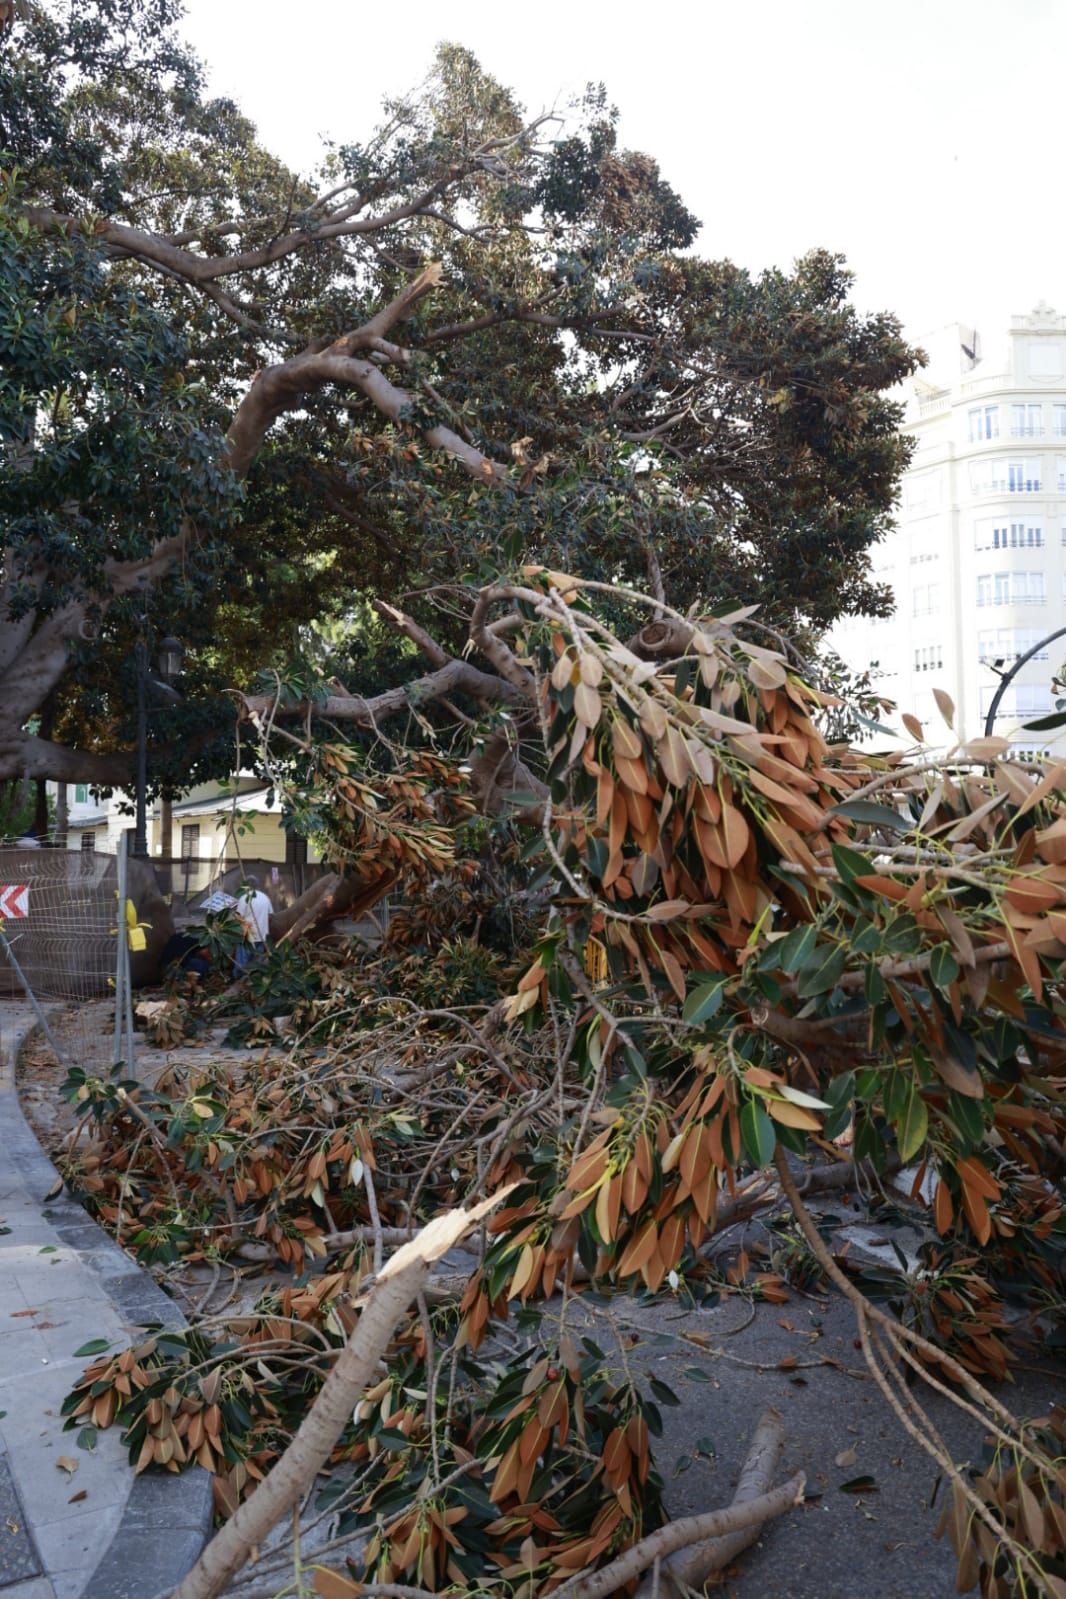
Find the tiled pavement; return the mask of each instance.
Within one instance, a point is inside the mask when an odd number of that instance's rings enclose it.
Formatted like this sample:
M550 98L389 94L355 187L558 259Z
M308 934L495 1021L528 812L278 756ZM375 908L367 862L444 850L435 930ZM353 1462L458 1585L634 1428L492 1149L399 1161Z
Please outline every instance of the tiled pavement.
M157 1286L64 1194L48 1200L56 1175L19 1111L13 1080L18 1044L33 1021L27 1006L0 1002L0 1599L151 1599L177 1581L198 1554L210 1525L209 1479L198 1469L178 1477L133 1477L117 1431L99 1432L92 1453L77 1447L75 1433L63 1431L60 1404L87 1361L74 1352L91 1339L104 1338L121 1346L147 1321L182 1325L179 1313Z

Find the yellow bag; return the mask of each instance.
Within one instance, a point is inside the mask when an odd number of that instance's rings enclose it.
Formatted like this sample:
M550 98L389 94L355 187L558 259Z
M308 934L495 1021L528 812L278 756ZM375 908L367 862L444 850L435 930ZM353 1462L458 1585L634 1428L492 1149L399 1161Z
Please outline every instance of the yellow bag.
M150 924L141 924L138 920L136 907L132 899L127 899L125 909L128 946L132 952L142 952L146 949L147 943L145 932L145 928L150 928Z

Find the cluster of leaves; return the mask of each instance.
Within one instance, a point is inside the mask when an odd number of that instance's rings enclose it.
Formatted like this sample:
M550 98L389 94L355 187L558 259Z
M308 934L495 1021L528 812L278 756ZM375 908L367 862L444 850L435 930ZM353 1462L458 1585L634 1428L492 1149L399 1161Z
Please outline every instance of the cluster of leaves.
M480 1359L456 1350L447 1389L434 1385L430 1351L455 1320L451 1312L407 1327L391 1349L388 1374L368 1390L332 1452L333 1475L319 1502L336 1515L339 1534L362 1534L367 1541L362 1573L381 1583L409 1580L435 1591L452 1583L519 1599L533 1599L662 1522L661 1485L651 1460L651 1438L663 1425L653 1394L612 1378L606 1353L587 1336L578 1342L564 1331L550 1345L534 1340L517 1359ZM228 1515L263 1476L322 1384L332 1356L357 1320L357 1273L335 1272L297 1279L293 1286L262 1298L250 1316L231 1319L223 1338L202 1331L179 1334L153 1329L141 1344L113 1354L87 1347L96 1357L63 1405L68 1427L85 1432L118 1425L136 1471L156 1465L175 1472L194 1461L213 1474L218 1508ZM677 1404L673 1391L656 1379L659 1402Z
M771 1160L809 1156L851 1125L855 1158L878 1172L908 1163L930 1241L918 1272L887 1286L906 1324L959 1363L954 1375L1006 1376L1016 1331L1002 1311L1005 1294L1028 1306L1038 1331L1062 1307L1066 1227L1056 1174L1063 1134L1062 933L1066 902L1062 769L1015 762L1002 740L975 740L938 759L828 744L815 722L822 705L782 652L753 641L748 617L666 616L622 643L601 619L580 580L537 570L509 588L517 660L532 674L548 794L536 800L530 859L554 884L553 903L501 1006L427 1013L412 1004L400 951L385 949L357 976L320 957L318 987L299 1011L303 1042L244 1076L226 1068L126 1100L110 1085L77 1085L101 1114L97 1146L81 1144L67 1169L103 1217L141 1247L199 1260L251 1236L298 1278L274 1318L319 1315L318 1291L354 1296L376 1228L409 1225L484 1188L514 1182L454 1318L437 1325L434 1366L484 1372L512 1309L523 1323L553 1291L696 1292L711 1279L701 1246ZM471 1421L471 1461L439 1453L453 1413L425 1420L423 1374L398 1398L394 1378L369 1400L398 1453L436 1433L439 1464L414 1494L397 1460L357 1513L395 1515L395 1536L371 1546L375 1574L445 1583L469 1556L499 1563L504 1592L522 1592L532 1565L545 1592L575 1563L605 1556L658 1513L633 1395L611 1394L614 1422L597 1433L596 1495L566 1522L557 1391L576 1415L585 1382L557 1352L494 1433ZM401 827L354 749L330 744L310 764L306 790L355 870L407 874L419 892L435 870L455 871L469 811L439 757L414 756ZM527 1507L516 1554L510 1519L462 1515L436 1492L454 1462ZM974 1491L1005 1533L976 1553L987 1583L1001 1582L1014 1535L1002 1514L1015 1489L1006 1457ZM1024 1433L1038 1466L1023 1479L1049 1529L1061 1500L1035 1434ZM447 926L409 920L410 962L455 958ZM337 1272L314 1272L314 1258L354 1250ZM417 1333L420 1320L398 1333L397 1371ZM752 1289L777 1300L781 1278L763 1272ZM544 1504L567 1535L532 1516ZM234 1336L259 1337L265 1323L253 1319ZM277 1417L261 1424L276 1443Z
M1066 1581L1066 1494L1060 1465L1066 1456L1066 1408L1059 1403L1031 1429L1032 1450L995 1444L985 1447L983 1464L971 1472L972 1481L982 1500L992 1507L1008 1531L1014 1549L1030 1550L1044 1579L1044 1592L1057 1596ZM979 1583L982 1599L1006 1599L1032 1590L1013 1550L999 1541L989 1527L972 1514L972 1506L958 1483L953 1485L940 1519L939 1533L946 1531L958 1559L956 1590L962 1594ZM1058 1461L1059 1472L1046 1472L1041 1461Z

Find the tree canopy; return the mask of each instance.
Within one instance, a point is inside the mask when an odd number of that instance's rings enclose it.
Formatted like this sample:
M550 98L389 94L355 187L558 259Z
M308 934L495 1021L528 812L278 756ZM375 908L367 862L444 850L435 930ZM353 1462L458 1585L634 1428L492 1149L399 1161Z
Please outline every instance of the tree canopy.
M0 343L11 376L2 390L5 620L0 771L113 781L124 766L129 701L121 686L136 604L188 637L200 699L278 659L292 625L379 597L464 635L464 601L442 596L462 573L481 579L521 557L571 565L709 603L756 603L765 624L819 630L844 611L885 611L890 597L871 579L866 552L886 527L907 450L888 391L916 362L893 317L857 313L842 260L821 252L761 276L695 254L699 225L650 158L621 147L616 113L599 90L561 117L530 117L464 48L445 45L419 89L392 103L370 137L329 145L317 173L299 177L266 152L234 104L205 97L199 67L181 43L173 0L48 0L9 9L0 84L4 243ZM55 743L24 730L46 705ZM201 742L218 726L218 712L202 714Z

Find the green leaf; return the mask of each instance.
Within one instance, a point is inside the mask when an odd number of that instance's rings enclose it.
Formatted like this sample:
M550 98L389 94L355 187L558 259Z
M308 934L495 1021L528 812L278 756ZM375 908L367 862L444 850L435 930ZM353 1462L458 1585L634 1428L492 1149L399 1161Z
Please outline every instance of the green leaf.
M899 832L909 832L913 824L910 819L902 816L897 812L886 806L867 801L855 800L842 803L831 808L827 815L839 814L864 825L885 828Z
M885 981L878 967L871 963L867 968L864 983L864 989L866 1000L872 1007L884 1002L887 992Z
M112 1346L113 1341L102 1338L96 1338L84 1344L74 1352L74 1358L85 1357L102 1353Z
M857 711L854 711L855 718L859 724L869 731L895 738L899 736L897 732L883 723L870 718Z
M857 1494L870 1493L879 1491L876 1479L869 1475L862 1475L853 1478L839 1485L841 1492Z
M846 949L842 946L834 946L829 949L820 963L811 970L802 973L797 982L797 994L801 997L809 997L829 991L834 988L844 970L846 959Z
M912 1085L902 1116L896 1122L897 1143L901 1160L905 1163L911 1160L924 1143L928 1132L928 1112L924 1100Z
M1066 725L1066 711L1051 714L1022 725L1025 731L1051 731Z
M667 1385L655 1377L650 1377L649 1384L651 1391L660 1402L669 1406L678 1406L681 1402L676 1393Z
M686 997L681 1016L685 1022L695 1025L711 1018L720 1008L727 979L723 976L694 988Z
M849 1123L852 1113L852 1100L855 1090L855 1078L853 1072L847 1071L832 1079L825 1092L826 1098L832 1108L825 1120L823 1132L826 1139L832 1139L839 1135Z
M931 953L929 971L933 982L938 988L947 989L958 977L960 968L949 944L945 943L936 947Z
M757 1100L749 1098L740 1111L741 1133L745 1149L753 1165L759 1170L771 1163L776 1146L776 1135L771 1119Z
M811 964L816 952L819 928L816 923L809 923L793 929L782 938L769 941L760 964L769 968L777 968L791 975Z
M88 1425L80 1429L76 1438L76 1443L78 1447L89 1452L95 1451L97 1439L97 1430L94 1426Z
M702 1382L710 1382L711 1378L710 1373L704 1368L696 1366L687 1366L683 1368L683 1375L690 1380Z
M868 858L839 843L832 843L831 852L834 864L842 880L850 887L857 876L870 875L875 869Z

